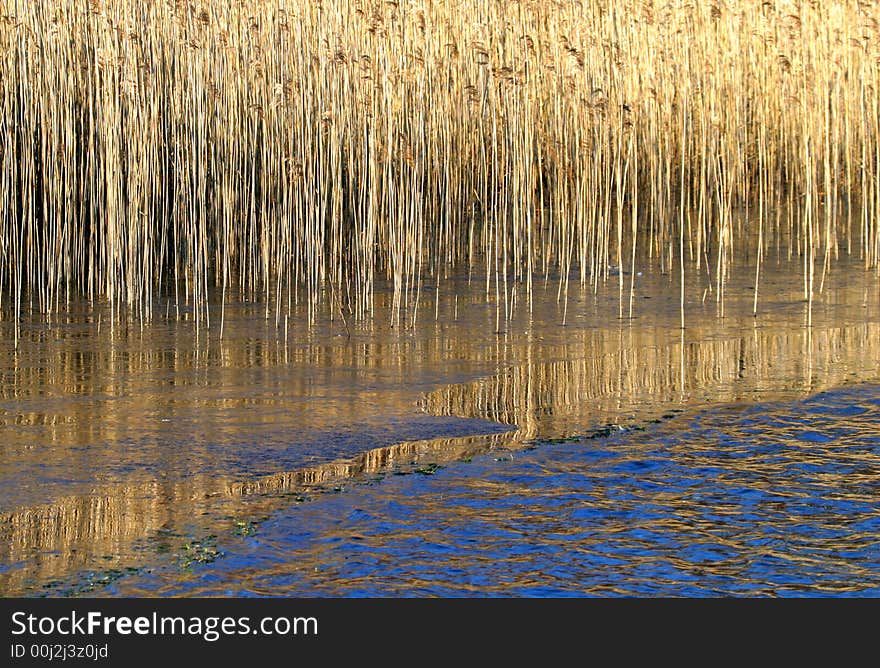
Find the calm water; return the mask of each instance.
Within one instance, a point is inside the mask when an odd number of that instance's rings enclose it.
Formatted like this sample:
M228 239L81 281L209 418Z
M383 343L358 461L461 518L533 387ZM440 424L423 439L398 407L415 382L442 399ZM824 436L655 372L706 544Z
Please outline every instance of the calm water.
M706 595L880 594L880 385L862 385L823 393L803 401L729 406L680 416L648 430L564 443L535 443L533 449L487 455L406 476L392 476L377 484L280 509L248 535L222 540L223 557L209 567L194 568L184 579L175 565L118 581L109 593L129 595L457 596Z
M145 323L109 317L107 310L78 308L23 323L17 349L7 321L0 324L0 593L7 595L580 595L878 593L877 498L880 307L877 278L855 264L837 266L808 313L799 278L784 266L766 269L757 319L748 284L729 284L723 319L705 278L690 277L686 330L679 329L676 283L648 266L635 280L633 318L619 319L616 284L598 292L571 288L567 308L558 301L553 279L531 300L514 291L515 318L498 331L498 306L485 298L485 285L461 279L421 293L417 323L392 327L387 295L379 292L372 324L344 323L330 311L318 314L312 326L296 307L278 321L259 304L228 305L223 339L186 319Z

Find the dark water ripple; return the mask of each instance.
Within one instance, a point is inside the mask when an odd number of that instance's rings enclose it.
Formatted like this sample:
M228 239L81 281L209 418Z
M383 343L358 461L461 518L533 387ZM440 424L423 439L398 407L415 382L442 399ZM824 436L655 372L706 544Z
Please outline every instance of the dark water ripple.
M641 432L630 431L602 439L538 444L533 449L491 454L441 467L434 475L390 476L377 484L363 485L276 512L251 535L223 541L223 558L205 568L161 567L118 580L107 594L138 595L377 596L545 596L880 595L880 385L863 385L826 392L802 401L721 407L683 416Z

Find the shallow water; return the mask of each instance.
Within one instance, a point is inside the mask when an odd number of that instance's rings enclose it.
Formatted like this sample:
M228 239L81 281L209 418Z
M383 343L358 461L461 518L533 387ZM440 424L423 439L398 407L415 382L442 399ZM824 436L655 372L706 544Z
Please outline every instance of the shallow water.
M390 477L380 483L279 510L248 535L222 541L223 558L209 568L193 568L182 578L178 567L162 567L119 580L109 593L129 595L441 596L726 595L880 595L880 385L864 385L822 393L804 401L727 406L680 416L648 430L562 443L536 443L529 449L450 463L429 473Z
M870 471L876 471L876 385L880 355L880 303L876 278L854 263L837 265L808 313L799 278L784 266L765 270L758 318L752 317L749 285L729 284L723 319L704 278L690 277L686 330L680 330L675 279L646 267L635 283L633 318L619 319L616 277L598 293L571 286L567 308L558 302L555 282L537 287L532 302L517 292L514 318L499 331L497 306L485 298L485 285L461 279L421 292L417 323L392 327L387 295L379 291L372 325L344 322L332 311L318 313L312 326L297 308L278 322L258 304L227 305L223 337L188 320L140 322L109 318L107 310L71 307L48 322L40 317L24 323L17 350L6 323L0 345L0 532L0 592L6 595L302 594L485 595L873 592L877 562L872 542L832 532L814 508L837 508L837 522L858 536L868 536L877 508L870 503ZM786 499L805 500L774 511Z

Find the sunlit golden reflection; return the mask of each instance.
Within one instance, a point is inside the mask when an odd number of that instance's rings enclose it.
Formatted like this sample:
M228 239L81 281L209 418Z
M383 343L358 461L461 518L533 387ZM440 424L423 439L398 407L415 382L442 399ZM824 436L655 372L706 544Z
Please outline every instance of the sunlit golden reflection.
M328 313L313 326L280 329L247 304L228 310L223 340L179 322L144 325L88 311L27 324L17 349L5 337L0 348L0 452L0 592L6 595L29 593L82 572L116 571L151 563L158 549L259 518L306 496L371 481L371 477L462 459L493 448L515 449L534 439L584 434L604 425L642 424L674 408L799 396L847 383L876 379L880 362L880 309L874 277L857 269L830 275L806 319L797 277L767 273L766 311L753 318L751 293L730 285L723 320L711 299L689 304L686 330L680 330L676 301L667 299L667 276L647 274L638 281L639 316L619 320L617 300L572 288L567 307L555 301L553 287L504 332L495 329L494 309L462 284L460 293L426 294L423 308L436 310L437 319L423 318L415 328L346 327Z

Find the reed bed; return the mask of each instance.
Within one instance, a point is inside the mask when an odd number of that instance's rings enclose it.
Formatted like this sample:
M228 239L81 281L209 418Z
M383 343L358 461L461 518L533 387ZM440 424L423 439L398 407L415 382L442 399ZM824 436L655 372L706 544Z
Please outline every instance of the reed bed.
M804 297L811 300L839 253L858 254L867 269L880 265L880 47L877 3L864 0L657 2L651 0L513 1L238 0L231 2L164 0L0 0L0 292L4 314L50 313L75 299L109 300L117 309L149 318L160 303L214 327L230 293L264 301L279 323L297 302L332 303L347 317L369 318L377 280L392 284L398 323L417 318L418 295L427 280L440 288L451 271L466 268L484 280L487 297L497 302L499 326L537 279L558 281L560 299L574 280L597 289L609 282L619 291L621 317L634 287L626 273L647 257L678 280L684 324L685 272L698 272L719 301L731 271L743 271L745 253L754 261L757 312L761 256L781 247L804 278Z

